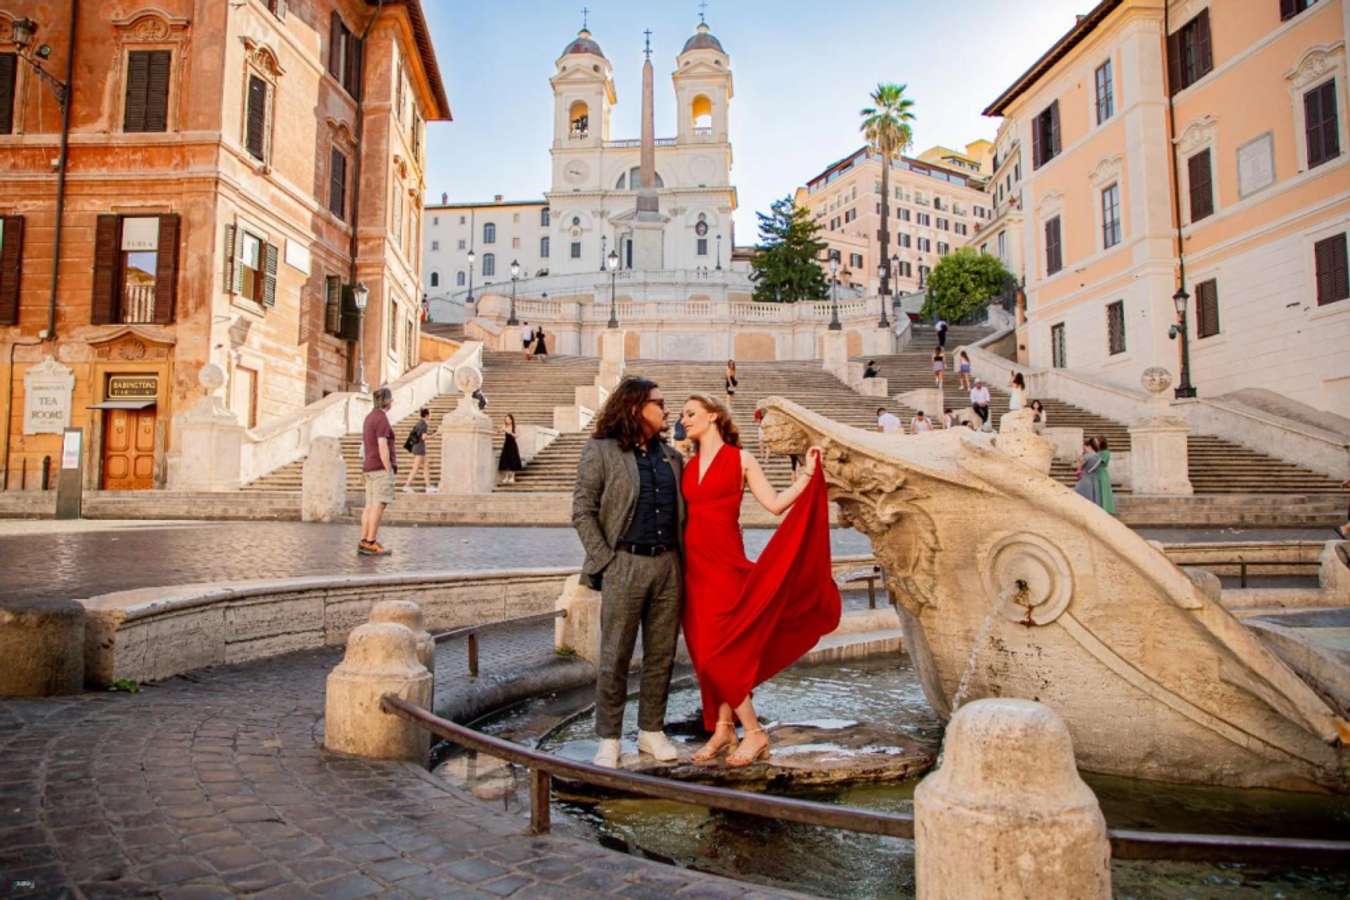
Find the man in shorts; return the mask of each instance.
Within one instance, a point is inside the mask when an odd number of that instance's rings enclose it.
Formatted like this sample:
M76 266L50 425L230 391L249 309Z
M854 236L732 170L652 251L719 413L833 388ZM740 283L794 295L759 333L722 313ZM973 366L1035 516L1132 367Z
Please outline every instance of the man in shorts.
M392 404L392 391L386 387L380 387L372 394L373 407L363 423L363 475L365 490L365 506L361 518L362 532L358 550L359 555L379 556L388 555L391 551L378 543L378 532L385 506L394 501L397 475L397 466L395 454L395 433L388 419L387 410Z

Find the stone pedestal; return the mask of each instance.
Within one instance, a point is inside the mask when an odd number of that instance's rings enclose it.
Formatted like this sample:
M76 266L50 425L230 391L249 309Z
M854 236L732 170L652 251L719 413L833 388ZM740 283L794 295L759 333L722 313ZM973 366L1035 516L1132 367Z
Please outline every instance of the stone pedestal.
M842 331L826 331L821 337L823 369L838 379L846 383L848 379L848 370L847 335Z
M620 329L606 329L599 334L600 365L599 372L595 380L595 385L610 393L624 376L626 359L625 350L627 331Z
M573 575L567 579L554 608L566 611L566 617L555 621L555 650L572 650L580 659L599 665L600 647L601 596L600 592L581 585L579 575Z
M429 733L410 722L380 710L380 700L386 694L392 694L428 709L432 704L433 677L418 660L415 635L406 626L388 623L359 625L349 636L344 659L327 678L326 690L324 746L327 750L373 759L394 759L425 763L430 745Z
M916 389L896 395L895 399L897 403L918 410L922 410L929 419L937 423L941 423L944 410L944 400L942 391L935 387Z
M1064 898L1110 898L1110 853L1105 823L1095 796L1077 774L1070 735L1062 720L1048 707L1025 699L985 699L962 706L946 729L944 763L918 786L914 795L917 897L921 900L965 900L969 898Z
M442 469L439 489L442 494L491 494L496 484L496 461L492 445L494 427L491 418L480 410L472 394L482 386L482 374L477 368L465 365L455 371L455 385L464 393L456 408L444 417L441 424L442 446Z
M574 400L576 406L597 411L602 409L611 391L599 383L601 378L597 377L595 384L590 386L578 386L574 388Z
M658 213L654 218L648 219L641 216L632 222L633 260L633 268L639 271L664 269L664 230L666 218Z
M999 421L1000 429L994 443L997 448L1028 467L1045 475L1049 474L1055 454L1055 444L1033 431L1033 414L1029 407L1002 415Z
M214 364L202 366L198 381L208 393L173 423L175 463L170 469L169 489L188 491L223 491L236 490L242 486L242 448L245 429L216 393L225 382L224 371Z
M34 605L7 603L0 607L0 697L41 697L79 692L83 689L85 670L85 612L82 605L74 601L59 601Z
M384 600L373 605L369 617L369 622L373 624L387 623L401 625L409 629L414 635L418 660L434 677L435 669L435 642L432 636L426 629L422 610L417 603L407 600Z
M346 463L341 454L339 437L317 437L312 439L310 449L302 468L302 521L332 522L346 513L348 484Z
M1190 495L1194 492L1189 479L1188 450L1189 423L1182 417L1173 415L1164 393L1171 383L1171 375L1164 369L1152 367L1144 371L1141 381L1152 396L1140 406L1139 415L1129 428L1131 437L1130 482L1133 493L1140 494Z

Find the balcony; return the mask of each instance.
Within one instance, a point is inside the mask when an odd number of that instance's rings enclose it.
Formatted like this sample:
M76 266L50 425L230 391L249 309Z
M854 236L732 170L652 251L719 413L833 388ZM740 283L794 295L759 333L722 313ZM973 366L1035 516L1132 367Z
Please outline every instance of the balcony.
M156 290L154 284L125 286L122 294L120 321L124 324L153 324L155 320L155 296Z

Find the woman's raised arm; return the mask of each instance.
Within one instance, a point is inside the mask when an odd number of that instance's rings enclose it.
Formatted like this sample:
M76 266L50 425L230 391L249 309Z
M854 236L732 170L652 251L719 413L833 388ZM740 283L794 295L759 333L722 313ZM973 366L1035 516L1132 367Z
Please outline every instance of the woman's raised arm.
M806 463L800 467L798 476L788 488L781 492L775 492L757 460L748 451L740 450L742 470L745 482L754 498L769 512L777 517L789 509L805 489L815 470L819 455L819 450L813 448L808 451Z

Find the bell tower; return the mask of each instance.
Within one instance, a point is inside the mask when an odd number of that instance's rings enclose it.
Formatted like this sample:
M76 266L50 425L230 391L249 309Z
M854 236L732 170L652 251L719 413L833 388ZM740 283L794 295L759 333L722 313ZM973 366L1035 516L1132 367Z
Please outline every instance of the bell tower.
M587 28L583 26L576 38L567 45L555 64L556 72L550 80L555 100L554 149L581 148L597 148L610 138L611 114L616 98L612 67Z
M704 20L700 21L695 34L688 39L677 59L676 69L672 76L675 90L678 115L677 139L680 144L699 143L729 144L729 106L733 93L733 83L729 57Z

